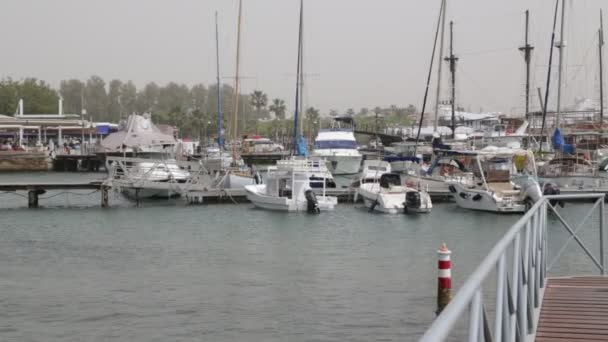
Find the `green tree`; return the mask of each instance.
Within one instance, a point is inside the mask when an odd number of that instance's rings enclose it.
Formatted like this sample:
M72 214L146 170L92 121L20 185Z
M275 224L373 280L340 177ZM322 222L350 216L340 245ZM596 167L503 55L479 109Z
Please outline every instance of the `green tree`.
M80 114L83 107L84 93L85 83L79 80L75 79L61 81L59 93L63 99L63 109L65 113L76 114Z
M122 108L122 115L127 116L136 112L137 108L137 91L136 87L130 79L129 81L121 85L120 90L120 101Z
M280 120L284 120L285 118L286 108L285 101L281 99L275 98L277 99L273 99L272 103L269 108L270 112L274 113L276 119Z
M315 107L310 107L306 110L305 115L305 124L306 130L308 134L309 139L313 139L316 134L316 130L320 121L320 115L319 110L314 108ZM305 134L306 136L306 131Z
M187 86L182 84L178 84L174 82L169 82L166 86L159 89L158 100L158 106L157 111L160 113L164 113L173 112L175 108L180 108L180 113L182 109L190 107L190 90Z
M108 95L106 91L104 80L101 77L93 75L87 80L84 95L85 93L85 102L84 109L86 109L90 119L100 121L104 121L109 119L108 110Z
M152 82L145 85L144 89L137 93L136 106L136 111L140 113L149 112L156 110L157 105L160 91L160 87L156 83Z
M123 113L121 93L121 89L123 85L122 81L116 79L112 79L109 84L108 97L108 117L109 121L116 122L121 118Z
M262 118L262 112L261 114L262 109L265 109L268 103L268 99L267 94L261 91L257 90L255 90L250 96L250 100L249 102L252 107L255 108L257 116L256 119L258 119Z
M11 114L15 113L18 107L19 98L24 100L24 113L31 114L44 114L57 113L58 109L58 93L43 81L32 78L27 78L21 81L14 81L10 79L5 79L0 82L0 112L7 114Z
M206 107L207 98L208 94L207 88L202 84L197 84L192 87L190 91L190 95L192 102L192 109L195 110L204 111Z

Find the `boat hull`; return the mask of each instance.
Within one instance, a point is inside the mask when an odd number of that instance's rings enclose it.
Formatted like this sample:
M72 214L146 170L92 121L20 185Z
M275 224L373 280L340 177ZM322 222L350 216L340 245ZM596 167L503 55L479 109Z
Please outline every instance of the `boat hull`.
M270 196L265 194L266 190L266 184L259 184L257 185L249 185L245 186L247 199L253 203L253 205L259 208L270 210L293 212L298 211L307 211L308 205L307 201L304 199L299 199L301 200L286 197ZM334 210L337 203L337 198L329 196L323 197L317 197L318 206L321 211L329 211Z
M363 199L365 207L371 210L387 214L410 213L430 213L432 209L432 203L429 195L425 192L419 192L421 199L421 205L417 207L406 207L406 192L415 192L415 190L411 190L402 192L386 193L380 192L377 190L377 184L363 184L358 190L357 194Z
M475 189L466 189L459 184L451 183L450 185L454 191L451 191L454 199L459 207L472 210L500 213L524 213L527 209L526 203L516 198L510 197L505 197L501 198L489 192Z
M330 171L333 175L351 175L359 173L361 165L362 160L362 156L350 156L330 155L332 156L319 155L319 157L325 158L327 162L327 166Z

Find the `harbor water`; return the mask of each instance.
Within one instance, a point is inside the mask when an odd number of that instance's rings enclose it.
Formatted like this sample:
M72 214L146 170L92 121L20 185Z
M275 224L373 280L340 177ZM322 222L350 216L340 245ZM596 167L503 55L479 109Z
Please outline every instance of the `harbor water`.
M115 194L110 197L112 208L100 209L99 193L73 191L69 193L51 192L41 196L39 209L27 209L27 199L8 192L0 196L0 341L416 341L435 318L437 250L445 241L452 251L454 288L458 289L495 243L520 216L463 211L453 203L436 203L431 215L389 215L371 214L360 204L340 204L335 211L314 215L256 210L249 204L232 204L189 206L179 199L143 202L139 207ZM50 179L75 180L101 178L103 174L0 174L0 182ZM572 243L561 260L558 271L593 271L585 255ZM556 251L567 238L562 227L550 227L550 250ZM562 210L573 223L585 214L586 204L569 204ZM597 240L597 230L588 229L582 235L590 244Z

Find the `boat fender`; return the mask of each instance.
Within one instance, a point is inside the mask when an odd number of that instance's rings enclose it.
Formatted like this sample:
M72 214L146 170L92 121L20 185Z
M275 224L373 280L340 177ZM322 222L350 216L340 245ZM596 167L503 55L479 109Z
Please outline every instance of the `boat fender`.
M543 185L543 191L542 189L543 196L554 195L559 195L561 192L558 185L556 183L552 182L548 182L544 184ZM549 201L552 206L554 206L557 204L562 207L564 207L564 201L551 200Z
M310 189L305 191L305 197L307 201L307 212L316 214L320 213L320 209L316 197L315 193L311 190Z
M463 192L462 191L459 195L460 197L464 199L468 199L469 197L469 195Z
M260 174L258 173L260 172L255 172L254 177L255 184L262 184L262 179Z
M477 195L473 196L472 200L474 201L478 201L482 199L482 195L480 194L475 194Z
M453 185L449 185L449 190L451 193L455 193L457 192L455 187Z

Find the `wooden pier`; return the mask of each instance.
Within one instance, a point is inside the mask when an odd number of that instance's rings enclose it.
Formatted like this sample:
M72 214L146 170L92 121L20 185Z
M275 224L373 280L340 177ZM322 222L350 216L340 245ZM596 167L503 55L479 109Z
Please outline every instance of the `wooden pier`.
M52 162L52 167L53 171L60 172L76 172L81 170L91 172L95 171L99 171L100 167L102 166L102 162L98 156L94 154L83 155L73 154L75 155L67 154L60 154L56 155Z
M608 277L596 276L594 277L583 277L549 278L543 299L536 337L536 341L542 342L555 341L608 341L608 293Z
M109 196L108 192L110 188L100 181L93 181L89 182L47 182L9 183L0 183L0 192L5 192L28 191L28 208L37 208L39 203L39 195L43 194L50 190L99 190L101 193L101 207L109 207Z

